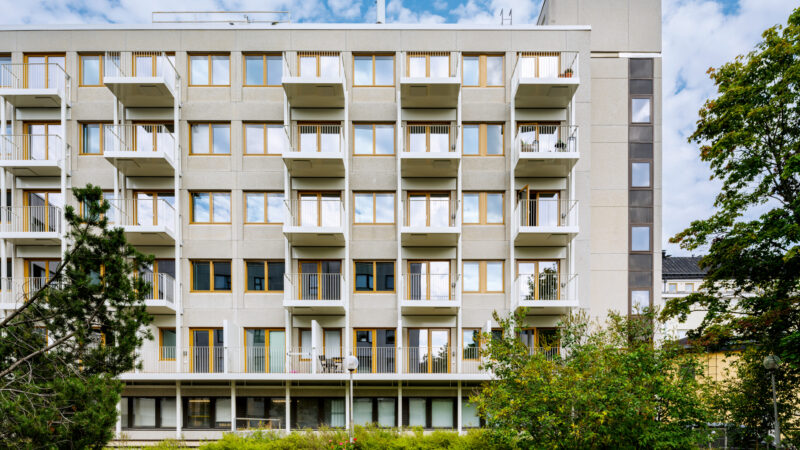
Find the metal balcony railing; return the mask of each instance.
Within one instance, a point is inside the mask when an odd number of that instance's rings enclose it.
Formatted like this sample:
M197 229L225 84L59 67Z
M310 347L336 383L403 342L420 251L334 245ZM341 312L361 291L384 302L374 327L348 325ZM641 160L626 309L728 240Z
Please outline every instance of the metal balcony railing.
M142 154L152 153L160 151L164 153L169 161L173 161L175 152L175 139L173 134L165 125L129 124L122 125L104 125L104 148L106 152L128 152Z
M435 228L448 227L454 227L457 225L458 209L458 201L451 201L449 196L444 196L438 197L418 195L410 195L407 200L408 204L408 208L405 215L405 226L410 227Z
M400 353L396 347L356 347L355 354L359 361L359 365L356 373L363 374L373 374L396 373L398 368L397 359Z
M235 356L232 358L236 365L233 367L233 371L243 373L287 373L287 352L285 348L276 349L272 349L261 346L248 346L243 348L232 349L231 354Z
M48 284L50 277L8 277L1 279L0 290L0 296L2 296L3 303L21 303L27 301L37 292ZM48 285L55 289L61 289L65 284L63 280L54 280Z
M17 63L0 65L0 88L21 89L55 89L63 99L70 99L70 78L60 63Z
M62 228L62 208L55 206L8 206L0 210L0 222L2 222L0 230L12 233L60 233Z
M344 205L341 199L337 197L322 197L310 196L304 198L291 200L291 202L285 202L290 225L309 229L320 228L342 227L345 216Z
M578 66L577 64L578 52L570 51L563 51L561 52L520 52L517 56L512 74L512 92L516 92L521 79L545 79L578 77Z
M173 205L165 199L135 199L119 200L109 199L110 208L108 214L109 221L112 225L121 226L164 226L167 231L174 233L175 229L175 210Z
M437 274L433 273L425 274L415 274L402 274L403 288L403 299L409 301L447 301L456 299L457 277L453 277L449 274Z
M0 159L7 161L49 161L56 162L61 161L63 142L59 135L45 134L25 134L21 135L0 135Z
M560 349L558 345L550 347L529 347L528 350L529 355L534 355L536 354L543 355L547 360L552 361L556 359L560 354Z
M163 273L153 274L155 273L144 273L139 275L142 280L150 284L150 288L146 293L145 300L163 300L173 305L176 295L176 287L175 280L171 275Z
M103 65L104 73L104 78L151 78L158 77L162 78L172 92L176 92L176 86L179 86L179 81L180 77L174 65L174 55L168 55L164 52L150 51L138 51L130 53L130 58L122 57L121 52L106 52Z
M456 139L458 132L457 126L453 126L449 124L433 123L429 124L421 123L410 123L403 126L404 143L403 152L410 153L456 153Z
M516 281L516 287L517 303L543 301L573 301L577 300L578 275L564 275L554 272L545 272L537 274L518 274Z
M225 347L221 346L195 346L190 348L190 373L225 373Z
M343 276L338 273L294 273L285 275L286 282L284 287L286 292L288 292L288 300L294 300L307 301L311 303L317 301L340 301L343 299L342 290L345 285Z
M289 53L284 53L283 63L284 61L283 73L289 77L295 77L308 80L310 82L323 79L327 80L339 78L345 80L346 75L344 69L344 64L342 55L337 51L318 51L314 52L297 52L295 61L290 61Z
M415 78L456 78L460 80L460 62L459 53L455 52L441 51L437 52L407 52L402 61L405 67L401 72L404 77Z
M451 346L431 346L429 347L408 347L399 349L403 360L403 372L410 374L427 374L455 373L457 368L455 362L456 353Z
M574 153L578 151L577 143L578 141L578 126L548 125L538 125L524 125L520 126L515 141L515 147L518 153L562 153L567 152Z
M342 130L342 126L338 124L301 124L296 127L296 134L294 140L289 139L290 130L287 130L287 142L294 142L294 145L287 145L286 148L293 152L299 152L305 154L324 153L328 154L335 153L342 154L345 148L344 137Z
M570 227L578 225L578 213L579 209L577 200L562 200L555 198L538 198L540 199L523 200L519 200L515 209L518 227Z
M290 348L288 354L290 363L287 369L287 373L299 373L308 374L312 373L323 374L340 374L345 372L343 364L343 351L341 347L336 346L334 347L328 347L315 351L310 347L294 347Z

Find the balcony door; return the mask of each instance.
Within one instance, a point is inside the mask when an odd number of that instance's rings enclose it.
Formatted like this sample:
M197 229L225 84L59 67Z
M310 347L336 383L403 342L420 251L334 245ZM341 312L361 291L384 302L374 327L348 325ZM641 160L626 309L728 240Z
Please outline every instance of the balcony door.
M26 297L36 292L44 286L55 274L60 263L60 259L26 259L24 263L24 278L22 286L22 290Z
M449 373L450 369L450 329L408 329L407 333L408 351L408 355L407 368L409 373Z
M64 206L64 199L61 193L57 191L24 191L24 210L22 215L23 223L23 231L30 232L58 232L61 215L61 210Z
M560 346L559 331L555 328L525 328L520 330L519 335L520 341L528 348L530 353L539 352L543 352L550 356L557 354Z
M192 373L220 373L224 372L224 339L223 329L214 328L208 329L191 329L190 334L192 350Z
M166 63L162 57L162 52L134 52L132 55L134 70L132 76L137 77L148 77L165 76L164 65ZM174 67L175 63L175 56L173 52L172 54L166 54L167 58Z
M175 259L156 259L153 263L145 266L139 274L146 282L152 284L147 299L174 301L175 277Z
M29 89L63 89L65 84L65 54L42 54L40 55L25 55L25 87Z
M354 332L354 341L356 344L356 356L359 360L358 373L391 373L395 372L395 358L396 350L395 329L356 329Z
M245 329L246 373L283 373L285 370L285 358L286 354L285 339L285 331L273 329Z
M133 134L133 148L137 152L154 152L159 150L168 151L174 142L171 134L173 133L174 127L171 123L137 123L132 126Z
M560 211L559 192L555 191L531 191L528 184L518 191L517 196L518 201L520 226L558 226L560 222Z
M339 193L306 193L299 193L300 222L299 226L318 227L337 227L341 225L342 216L341 197Z
M339 72L339 54L336 52L321 52L317 53L298 53L298 65L300 77L314 77L329 78L338 76Z
M300 261L300 290L301 296L300 300L341 300L341 261L337 260L331 260L327 261Z
M451 300L450 261L408 261L407 286L408 300Z
M560 76L560 53L539 52L535 53L521 53L519 62L521 71L521 78L556 78Z
M25 123L23 127L24 138L22 144L22 154L21 156L23 160L34 160L39 161L52 159L55 160L60 153L60 146L61 142L60 138L62 128L60 124L50 123Z
M560 286L559 261L519 261L517 267L520 299L528 301L535 300L560 300Z
M307 123L298 125L299 141L299 151L315 153L317 152L328 153L339 153L342 151L341 146L341 125L336 123L320 124L313 124Z
M566 145L563 141L560 135L561 128L558 123L525 123L518 126L518 134L520 141L520 152L554 152L565 151Z
M407 213L408 221L408 226L415 227L446 227L451 226L450 201L450 194L445 192L443 193L408 193L408 209Z
M174 192L147 192L139 191L134 194L136 216L135 223L140 226L155 226L157 225L174 226L175 216L174 208L175 202Z

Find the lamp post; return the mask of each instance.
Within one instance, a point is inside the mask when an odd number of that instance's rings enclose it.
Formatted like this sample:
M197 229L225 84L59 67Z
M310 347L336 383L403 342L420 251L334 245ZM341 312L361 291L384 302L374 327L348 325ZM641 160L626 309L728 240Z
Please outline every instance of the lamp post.
M353 434L353 373L358 367L359 363L358 358L353 355L350 355L345 358L344 363L345 368L349 371L349 381L350 385L349 392L349 400L348 398L349 406L348 429L349 442L352 443L353 441L352 432Z
M774 433L775 433L774 439L776 448L780 448L780 428L778 414L774 373L781 363L780 357L771 354L765 357L763 364L764 368L769 371L771 377L772 391L773 404L775 427Z

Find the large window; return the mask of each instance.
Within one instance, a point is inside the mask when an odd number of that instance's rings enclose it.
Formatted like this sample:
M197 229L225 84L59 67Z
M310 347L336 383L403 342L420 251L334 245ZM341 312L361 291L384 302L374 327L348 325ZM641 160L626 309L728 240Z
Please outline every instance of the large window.
M454 296L451 288L450 269L450 261L408 261L408 271L406 275L406 294L408 300L449 300Z
M404 397L403 400L405 402L403 410L408 412L407 416L404 412L404 426L428 428L436 428L453 429L456 422L455 411L455 398L430 398Z
M409 373L450 373L450 329L407 329L408 357L408 367L407 369Z
M478 293L498 293L504 291L504 261L463 261L463 292Z
M540 260L542 261L519 261L517 266L518 274L518 286L520 299L528 301L533 300L561 300L560 277L559 261Z
M445 78L451 76L450 57L449 52L409 52L407 55L406 76L413 78Z
M315 396L313 397L296 397L292 398L291 412L293 410L291 427L294 429L315 429L323 426L330 428L342 428L346 427L345 399L341 397L326 398Z
M342 203L339 193L318 193L304 192L299 194L300 223L297 225L312 227L339 227L342 223Z
M284 288L285 261L245 261L247 283L246 288L246 292L282 292Z
M463 224L472 224L495 225L504 223L504 193L500 192L495 193L489 192L465 192L463 195Z
M462 151L464 155L471 156L502 156L504 153L504 147L503 124L464 124L462 127Z
M64 197L60 192L54 191L25 191L23 200L26 208L26 212L22 219L23 231L30 232L58 232L61 218L61 211L64 206Z
M298 52L298 65L300 77L313 77L330 78L340 76L340 56L338 52Z
M225 429L230 430L231 426L231 397L183 397L184 427L190 429Z
M123 429L140 428L175 428L177 419L176 404L176 397L121 397L120 401L121 409L121 425Z
M409 193L407 205L407 226L416 227L446 227L454 225L454 214L451 214L450 193Z
M236 415L237 419L236 428L240 430L245 429L264 429L281 430L285 428L286 410L286 401L285 397L272 398L264 397L247 397L237 396L236 401Z
M559 200L560 196L558 191L531 191L527 185L517 192L519 215L520 226L540 226L553 227L560 226L564 223L562 217L562 206L568 206Z
M383 55L379 54L377 55L354 55L354 86L394 86L394 56L390 54Z
M103 58L102 54L80 54L80 86L85 87L94 87L103 85Z
M191 222L195 224L230 224L231 220L231 197L229 192L191 192Z
M58 159L61 151L61 125L54 123L25 123L23 127L23 132L26 137L25 140L26 144L23 148L21 159L28 160L53 160Z
M395 200L395 193L354 193L354 223L359 224L394 224Z
M230 144L230 123L192 123L190 126L191 130L190 135L190 154L195 155L229 155L231 151Z
M279 155L288 150L288 138L282 124L266 123L244 123L244 155L265 155L270 154Z
M354 261L355 271L355 284L354 288L356 292L394 292L395 287L394 280L394 261Z
M150 290L147 294L146 300L153 299L173 301L176 293L175 276L175 259L155 259L152 264L147 264L140 270L139 274L146 282L150 283Z
M299 140L299 152L306 152L338 153L342 151L341 126L335 123L327 124L314 124L307 123L298 125Z
M353 399L353 421L355 425L365 426L375 424L380 427L397 427L396 415L397 409L396 398L359 398L357 397Z
M30 89L47 88L63 88L66 81L65 74L66 66L64 53L58 54L28 54L24 55L24 62L28 65L24 74L25 80L25 87Z
M230 85L230 58L229 54L189 54L190 69L189 86L226 86Z
M244 192L245 214L245 224L278 224L283 223L285 210L284 199L284 194L281 192Z
M224 343L224 331L220 328L191 328L190 333L191 361L191 373L224 373L225 356Z
M111 132L112 128L111 124L107 123L81 123L80 148L80 154L85 155L101 155L106 151L114 151L113 147L114 143ZM106 148L107 144L111 148Z
M192 270L192 291L197 292L231 292L231 264L230 260L224 261L194 260L191 262Z
M12 60L10 55L6 53L7 54L0 54L0 86L7 86L10 81L9 79L8 70L10 70L10 65ZM7 75L1 75L5 73ZM5 85L2 83L6 83Z
M164 361L175 361L176 357L176 333L175 328L159 328L159 360Z
M446 123L430 124L409 123L407 127L406 144L405 151L415 153L446 153L454 150L451 146L450 125Z
M462 358L465 360L478 360L480 357L481 330L476 328L464 328L462 331L462 343L463 349Z
M245 330L245 349L246 353L245 364L246 364L245 371L248 373L281 373L285 372L285 359L286 353L285 330L280 329L249 328Z
M395 152L394 124L356 124L353 126L354 136L354 155L393 155Z
M280 86L282 74L282 58L280 54L243 54L244 64L244 86Z
M341 261L337 260L324 260L320 261L299 261L300 277L300 284L299 288L300 300L342 300L341 284L342 280L341 273Z
M504 72L503 64L504 58L502 55L464 55L463 60L463 86L468 87L499 87L503 86Z

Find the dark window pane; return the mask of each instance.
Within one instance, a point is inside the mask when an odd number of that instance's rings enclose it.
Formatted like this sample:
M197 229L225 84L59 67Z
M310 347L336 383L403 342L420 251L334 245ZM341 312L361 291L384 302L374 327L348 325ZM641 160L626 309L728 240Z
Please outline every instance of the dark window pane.
M185 402L186 402L185 406L187 413L187 428L211 428L211 398L196 398L186 398Z
M251 291L261 291L266 290L264 274L264 262L247 262L247 289Z
M268 262L268 287L270 291L284 291L284 282L285 262Z
M653 80L630 80L630 94L648 95L653 93Z
M372 291L374 286L373 267L373 262L358 262L355 264L356 280L356 291Z
M394 262L376 262L376 281L377 291L394 291Z
M630 78L653 78L653 59L631 59L629 65L629 74Z
M231 266L229 262L214 262L214 291L227 291L231 290Z
M196 291L205 291L210 290L210 263L206 262L193 262L193 285L192 289Z

